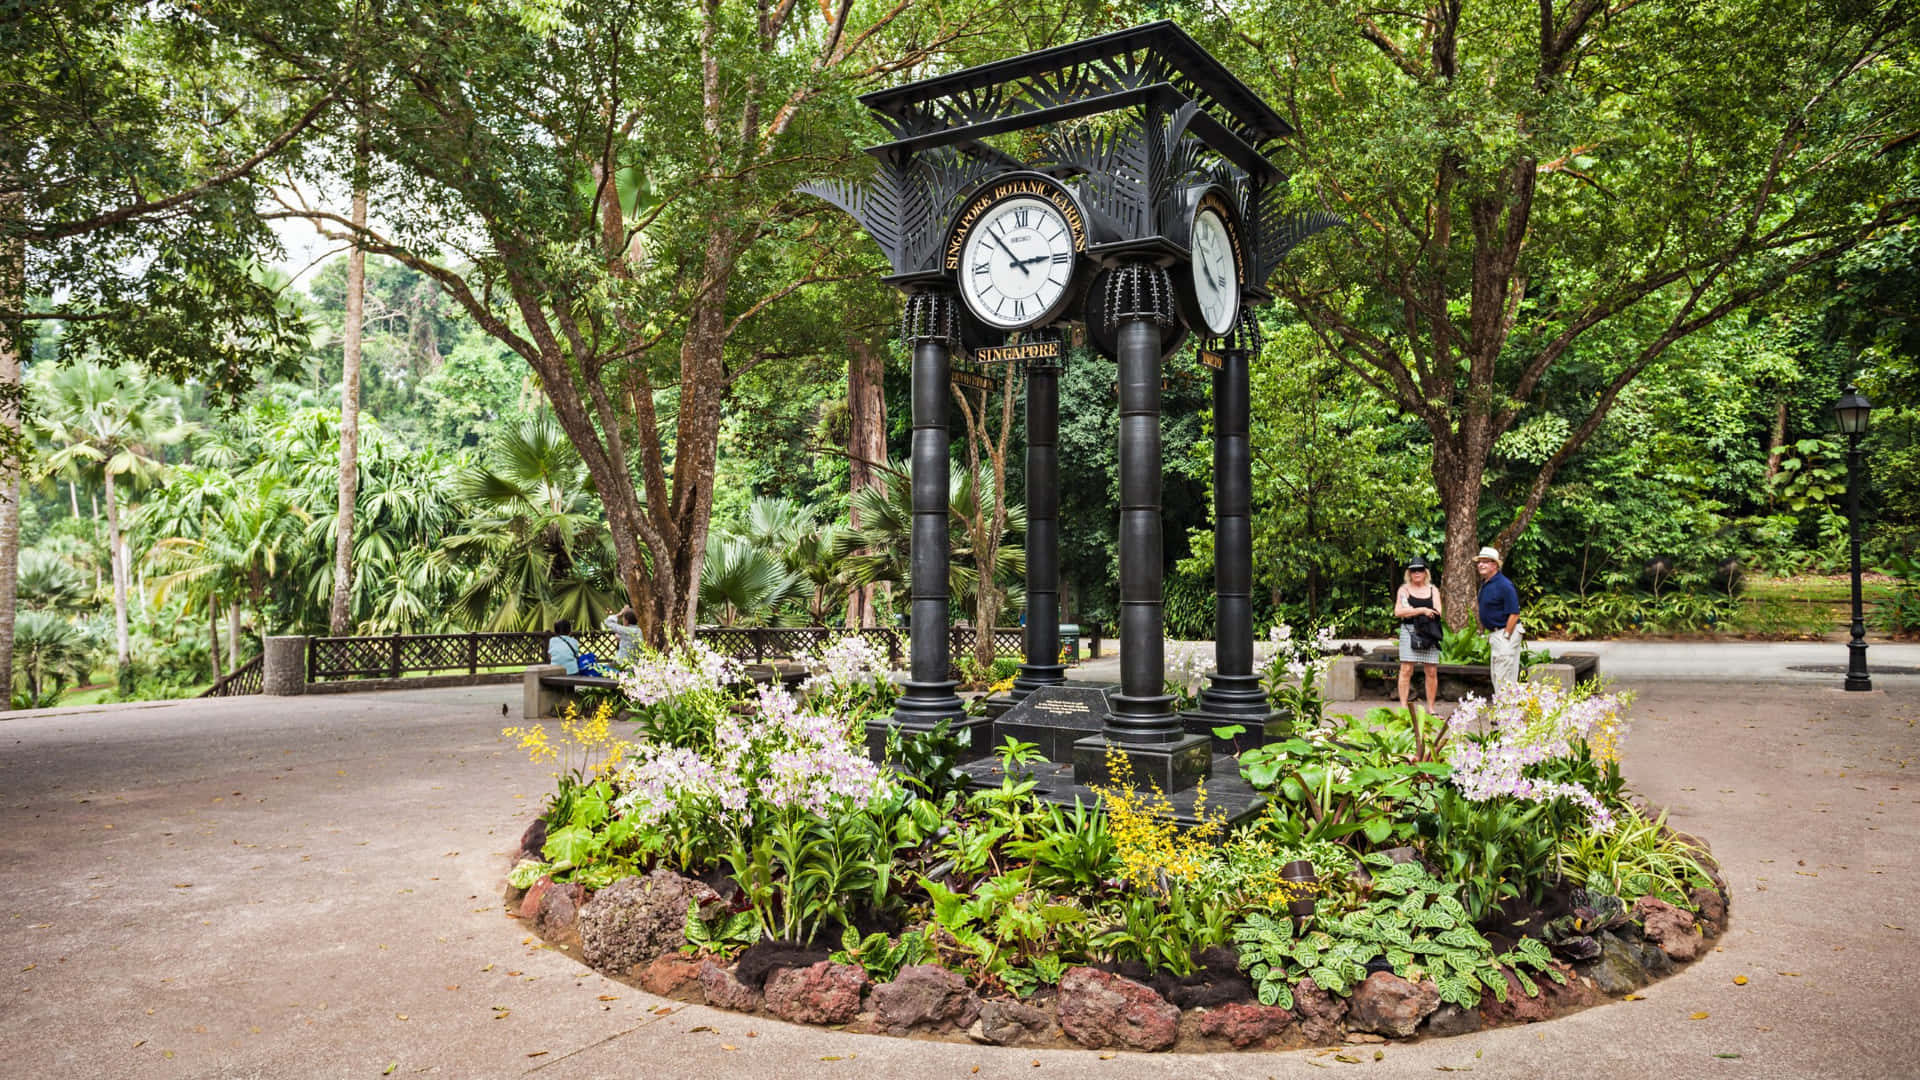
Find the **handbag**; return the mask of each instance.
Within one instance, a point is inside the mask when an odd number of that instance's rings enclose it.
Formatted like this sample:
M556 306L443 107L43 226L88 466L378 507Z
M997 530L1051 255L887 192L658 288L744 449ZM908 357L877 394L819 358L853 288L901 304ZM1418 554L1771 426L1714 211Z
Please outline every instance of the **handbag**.
M1410 640L1413 648L1417 651L1429 651L1438 647L1442 641L1438 629L1428 625L1433 620L1422 619L1411 629Z

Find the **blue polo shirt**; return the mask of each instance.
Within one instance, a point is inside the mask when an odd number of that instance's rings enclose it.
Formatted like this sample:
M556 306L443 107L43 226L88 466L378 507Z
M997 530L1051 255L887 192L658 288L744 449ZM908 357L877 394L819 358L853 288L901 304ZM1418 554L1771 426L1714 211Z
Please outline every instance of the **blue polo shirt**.
M1486 630L1504 629L1509 616L1519 613L1520 607L1516 590L1511 581L1500 572L1496 572L1492 577L1484 582L1478 593L1478 612L1481 625Z

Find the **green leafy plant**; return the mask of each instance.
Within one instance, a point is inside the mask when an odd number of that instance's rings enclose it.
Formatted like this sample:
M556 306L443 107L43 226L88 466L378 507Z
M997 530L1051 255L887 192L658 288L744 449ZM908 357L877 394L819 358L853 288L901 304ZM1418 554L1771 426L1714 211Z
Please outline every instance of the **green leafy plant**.
M1554 855L1564 877L1584 884L1589 892L1613 894L1629 905L1642 896L1650 895L1681 907L1690 907L1689 890L1712 884L1704 869L1712 859L1701 847L1679 838L1666 828L1666 813L1650 819L1632 806L1618 813L1611 831L1572 830L1560 840Z
M962 756L967 748L971 732L952 733L950 719L942 718L927 732L902 735L905 729L896 725L888 727L887 756L904 782L927 798L938 801L950 794L964 792L969 785L969 779L959 768Z
M1008 843L1005 850L1009 856L1029 863L1036 883L1051 888L1092 888L1115 876L1119 866L1115 842L1108 828L1106 815L1096 808L1085 806L1077 800L1070 810L1056 804L1046 805L1045 817L1033 837Z
M1018 993L1029 992L1047 974L1065 971L1059 953L1079 948L1072 931L1089 918L1087 912L1077 904L1035 888L1028 872L1014 871L979 882L969 894L951 890L935 879L923 878L921 884L931 898L933 928L927 935L941 964L970 973L976 980L993 979Z
M860 965L876 983L892 981L902 968L926 962L932 954L925 931L911 930L896 937L878 932L861 937L855 929L848 927L843 930L842 948L829 955L835 963Z
M1441 1000L1467 1009L1476 1006L1485 990L1506 1001L1508 970L1530 997L1539 989L1525 969L1530 968L1564 984L1565 980L1543 942L1523 938L1512 950L1496 955L1491 944L1472 927L1466 910L1447 885L1433 879L1417 862L1397 864L1378 854L1363 860L1374 869L1370 900L1355 909L1340 913L1332 900L1320 901L1311 929L1297 933L1292 920L1251 914L1233 934L1244 968L1250 973L1263 1004L1293 1007L1292 985L1306 976L1327 992L1345 997L1367 974L1367 962L1382 956L1400 977L1414 981L1430 977L1439 991Z
M1457 629L1448 629L1443 632L1440 651L1440 662L1444 664L1469 665L1488 665L1491 658L1491 645L1487 634L1476 625L1471 623Z
M727 912L710 921L702 918L698 900L689 901L684 933L687 944L680 950L687 955L707 953L726 958L760 940L761 921L753 911Z
M1087 943L1094 952L1116 962L1136 961L1155 971L1165 971L1182 978L1199 970L1198 954L1205 949L1229 942L1237 913L1231 901L1210 889L1172 886L1162 891L1120 894L1101 907L1099 927Z
M1449 786L1440 788L1429 810L1416 817L1424 852L1444 878L1454 884L1472 922L1480 923L1497 910L1503 900L1525 896L1538 901L1554 871L1557 840L1548 804L1498 798L1475 802Z

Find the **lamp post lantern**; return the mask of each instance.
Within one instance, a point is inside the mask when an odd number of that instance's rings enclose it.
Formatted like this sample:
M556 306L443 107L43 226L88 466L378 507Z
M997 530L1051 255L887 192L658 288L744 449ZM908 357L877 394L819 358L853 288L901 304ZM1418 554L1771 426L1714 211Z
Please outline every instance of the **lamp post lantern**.
M1850 383L1833 407L1839 428L1848 438L1847 509L1850 533L1851 595L1852 600L1848 666L1843 686L1846 691L1868 691L1873 687L1867 669L1860 552L1860 442L1868 429L1871 403Z

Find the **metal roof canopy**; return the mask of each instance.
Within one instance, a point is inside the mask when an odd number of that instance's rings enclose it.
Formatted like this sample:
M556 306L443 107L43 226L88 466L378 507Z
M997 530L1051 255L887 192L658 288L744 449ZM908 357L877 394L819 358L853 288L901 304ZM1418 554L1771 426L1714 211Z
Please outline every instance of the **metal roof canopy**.
M1280 172L1259 152L1262 145L1292 133L1291 127L1268 105L1172 21L1164 20L866 94L858 100L876 113L897 140L870 148L871 153L901 157L935 146L976 141L984 136L1054 123L1146 102L1166 106L1193 100L1202 108L1190 129L1208 145L1261 180L1277 178Z

